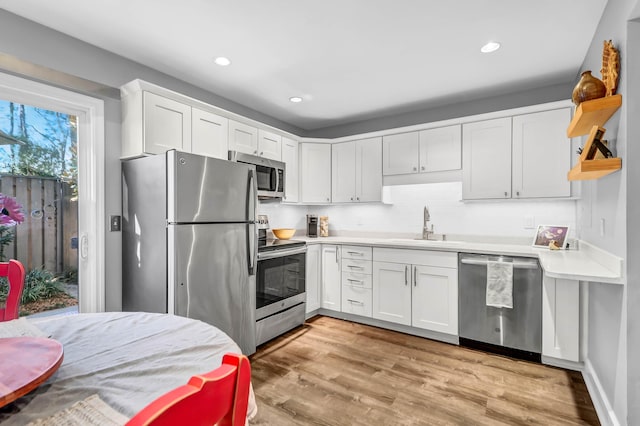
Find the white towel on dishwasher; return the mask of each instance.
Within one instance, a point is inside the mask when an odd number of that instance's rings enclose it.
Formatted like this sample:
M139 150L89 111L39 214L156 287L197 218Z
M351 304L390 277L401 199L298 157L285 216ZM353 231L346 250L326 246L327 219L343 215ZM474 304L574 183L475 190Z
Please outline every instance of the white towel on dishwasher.
M513 265L511 262L487 261L486 305L501 308L513 308Z

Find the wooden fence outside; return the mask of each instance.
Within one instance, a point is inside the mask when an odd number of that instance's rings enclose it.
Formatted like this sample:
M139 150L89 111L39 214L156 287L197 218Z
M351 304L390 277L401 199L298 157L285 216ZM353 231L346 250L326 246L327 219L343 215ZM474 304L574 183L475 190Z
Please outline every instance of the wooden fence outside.
M14 197L22 205L25 216L25 222L11 228L15 235L12 243L5 247L4 254L6 259L12 258L17 259L23 263L27 271L42 268L55 274L77 269L77 209L77 200L71 196L71 191L68 185L55 178L16 176L5 175L0 177L0 193Z

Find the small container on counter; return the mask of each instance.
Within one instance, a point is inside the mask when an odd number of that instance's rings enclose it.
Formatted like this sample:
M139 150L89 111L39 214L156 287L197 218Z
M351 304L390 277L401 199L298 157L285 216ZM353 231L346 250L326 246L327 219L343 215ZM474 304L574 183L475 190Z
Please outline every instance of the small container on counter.
M328 216L320 216L319 235L321 237L328 237L329 235L329 220Z

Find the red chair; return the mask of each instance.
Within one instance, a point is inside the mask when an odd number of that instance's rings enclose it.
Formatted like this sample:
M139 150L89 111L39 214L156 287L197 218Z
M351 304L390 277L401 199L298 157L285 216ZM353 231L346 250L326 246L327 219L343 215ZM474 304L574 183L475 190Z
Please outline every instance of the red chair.
M17 319L19 315L19 305L24 286L25 278L25 271L23 265L19 261L11 259L9 262L0 262L0 277L8 277L9 289L5 307L0 309L0 322Z
M135 426L148 425L156 426L169 425L211 425L218 424L222 426L241 426L245 424L248 405L251 370L247 356L228 353L224 355L221 366L207 374L193 376L186 385L181 386L161 396L144 408L128 422L126 426Z

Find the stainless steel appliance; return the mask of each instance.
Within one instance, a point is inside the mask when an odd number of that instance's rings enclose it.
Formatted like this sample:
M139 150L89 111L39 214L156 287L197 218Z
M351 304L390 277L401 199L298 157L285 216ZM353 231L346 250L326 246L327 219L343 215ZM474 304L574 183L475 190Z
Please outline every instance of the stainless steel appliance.
M166 312L204 321L217 327L228 334L247 355L255 352L255 273L257 258L256 205L255 167L172 150L165 154L124 161L122 165L123 221L123 311Z
M318 216L316 215L307 215L307 236L310 237L314 238L318 237Z
M287 331L300 325L304 322L306 307L305 267L306 263L306 245L305 241L271 239L267 238L267 230L262 223L259 230L257 274L256 281L256 344L259 345ZM268 224L268 220L265 216L261 216L261 220Z
M282 199L285 191L285 163L278 161L265 158L236 151L229 151L229 160L247 164L254 165L256 170L257 193L259 198L264 200L269 199Z
M542 272L537 259L528 258L460 253L459 258L459 336L460 344L540 362L542 341ZM488 261L511 262L513 267L513 308L499 308L486 305L487 265Z

